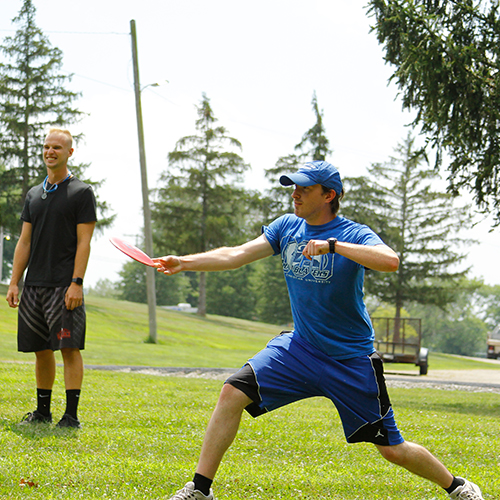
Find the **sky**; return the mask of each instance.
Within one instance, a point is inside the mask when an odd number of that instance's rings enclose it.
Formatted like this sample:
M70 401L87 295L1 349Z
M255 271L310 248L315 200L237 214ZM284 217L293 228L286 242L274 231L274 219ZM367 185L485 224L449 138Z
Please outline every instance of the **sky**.
M37 10L36 23L53 45L63 51L62 74L73 74L69 89L83 93L75 105L87 115L70 131L84 134L84 140L76 145L73 162L91 164L86 173L91 179L106 181L99 191L100 198L107 201L116 217L114 225L94 237L84 284L94 287L99 279L119 280L119 271L128 259L111 245L109 238L116 235L135 244L143 229L142 198L131 48L130 21L134 19L136 24L148 182L150 190L157 186L161 174L169 169L167 156L181 137L195 133L196 108L205 92L219 123L243 145L241 156L252 166L245 179L246 188L262 190L270 185L264 177L265 169L273 167L279 157L291 154L303 135L316 121L310 102L315 91L333 153L328 160L337 166L342 176L361 176L372 163L387 161L408 134L412 115L402 109L396 86L388 81L394 69L383 62L383 51L370 27L374 20L368 16L365 2L341 0L259 0L238 3L233 0L144 0L140 2L127 0L72 2L57 0L33 0ZM490 220L471 228L464 228L464 235L481 242L460 252L469 252L464 266L471 266L471 276L484 279L487 284L500 284L500 266L494 264L500 251L500 231L491 231ZM11 21L21 8L21 0L2 1L0 39L13 34L16 27Z

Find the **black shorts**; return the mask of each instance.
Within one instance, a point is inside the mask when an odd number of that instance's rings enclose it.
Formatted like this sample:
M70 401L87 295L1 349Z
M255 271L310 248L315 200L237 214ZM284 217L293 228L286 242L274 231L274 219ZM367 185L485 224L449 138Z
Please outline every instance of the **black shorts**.
M54 351L66 348L73 348L84 349L85 343L86 316L84 303L80 306L71 311L65 307L65 295L68 287L47 287L25 286L20 299L18 317L18 351L25 352L36 352L49 349Z

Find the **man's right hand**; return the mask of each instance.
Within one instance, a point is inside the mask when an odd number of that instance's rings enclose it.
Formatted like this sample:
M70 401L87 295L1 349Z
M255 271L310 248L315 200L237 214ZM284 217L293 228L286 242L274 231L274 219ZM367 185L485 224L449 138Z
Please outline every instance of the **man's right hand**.
M182 271L182 265L179 257L170 255L158 258L154 258L153 260L156 266L158 272L160 272L169 275L175 274Z
M18 307L19 301L19 290L17 285L10 285L7 294L6 299L9 305L9 306L13 308Z

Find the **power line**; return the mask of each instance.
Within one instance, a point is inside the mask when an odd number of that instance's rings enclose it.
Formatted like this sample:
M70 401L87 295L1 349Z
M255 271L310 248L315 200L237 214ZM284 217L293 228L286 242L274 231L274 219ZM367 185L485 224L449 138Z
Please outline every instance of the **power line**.
M110 35L129 36L130 34L131 33L110 32L83 32L61 31L46 31L46 33L59 34L65 34L86 35Z
M111 84L92 78L91 78L77 73L73 73L73 75L81 78L95 82L104 85L128 92L132 92L134 90L130 88L128 89Z
M123 36L125 35L129 37L130 33L116 32L88 32L66 31L44 31L44 33L58 34L62 34L85 35L116 35ZM9 29L0 29L0 32L16 32L19 30Z

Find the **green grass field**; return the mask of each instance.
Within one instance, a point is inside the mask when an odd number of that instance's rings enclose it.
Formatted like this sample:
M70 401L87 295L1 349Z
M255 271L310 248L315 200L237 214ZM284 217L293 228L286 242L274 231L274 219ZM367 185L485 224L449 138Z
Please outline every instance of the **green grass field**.
M211 316L206 319L189 314L159 308L157 313L158 333L158 344L147 344L148 328L147 305L93 297L86 297L87 315L87 343L84 355L86 364L98 364L204 367L239 367L249 356L265 346L266 342L280 331L276 326L217 316ZM17 310L9 308L4 299L0 303L0 360L24 360L32 358L21 353L16 353Z
M205 428L221 387L221 381L90 370L86 372L79 413L83 426L81 430L58 430L52 424L26 428L16 425L25 412L33 410L36 403L32 356L17 353L15 344L17 315L3 300L0 306L0 498L73 499L165 499L192 477ZM245 415L237 438L225 457L214 485L217 500L272 499L394 500L447 498L439 488L383 460L370 444L346 445L336 410L325 399L314 398L287 407L255 420ZM147 344L147 307L142 305L88 297L88 336L84 357L86 364L206 367L238 367L280 330L276 327L221 317L200 318L164 310L158 312L159 345ZM391 389L391 397L399 425L406 439L418 442L427 447L456 474L470 478L482 487L485 499L500 499L500 394L426 389ZM443 355L431 354L431 369L498 369L495 365ZM59 368L54 389L52 410L56 420L64 410L63 374Z

